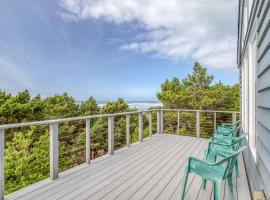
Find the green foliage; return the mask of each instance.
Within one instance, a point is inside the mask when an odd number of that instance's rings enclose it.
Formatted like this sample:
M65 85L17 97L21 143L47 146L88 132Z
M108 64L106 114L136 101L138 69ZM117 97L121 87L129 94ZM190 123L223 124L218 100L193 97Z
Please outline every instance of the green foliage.
M48 149L49 147L49 143L48 130L42 135L38 137L34 137L37 131L37 127L30 127L30 130L26 132L15 132L12 140L6 143L5 156L5 189L6 193L9 193L45 178L49 175L49 153Z
M66 93L61 95L57 95L43 99L38 95L32 98L27 90L19 93L13 96L3 91L0 91L0 116L1 124L17 123L21 122L41 120L71 117L78 116L86 116L96 114L123 112L130 111L129 107L124 100L120 98L114 102L108 102L101 110L98 106L96 100L92 97L78 105L74 99ZM5 190L6 194L12 192L43 179L49 176L49 131L48 126L31 126L33 127L20 128L6 131L5 169ZM59 170L63 171L81 163L85 162L85 120L59 123ZM102 153L107 153L107 140L108 130L107 119L103 118L91 120L91 143L92 159L98 156ZM116 148L122 147L125 143L125 117L115 117L115 144Z
M79 106L77 105L75 100L70 96L66 93L62 94L64 95L57 95L50 97L46 98L44 101L44 107L45 119L51 119L64 118L76 116L78 115Z
M122 112L133 111L121 97L113 102L108 102L104 107L99 108L95 99L91 97L80 104L76 103L75 99L66 93L60 94L42 99L39 95L32 97L27 90L20 92L16 95L12 95L0 90L0 124L5 124L61 118L81 116L87 116L95 114L117 113ZM6 131L5 168L5 189L6 193L12 192L43 179L49 177L49 127L44 125L21 128ZM213 76L207 74L207 70L199 65L199 63L195 63L193 71L187 78L180 81L177 77L170 80L166 80L161 86L161 91L157 93L157 97L163 104L166 108L192 109L239 110L239 85L227 86L220 82L213 84ZM59 170L63 171L81 163L85 161L85 120L81 120L74 122L59 123ZM108 122L107 118L99 118L97 119L91 119L91 157L92 159L107 152ZM195 135L195 116L194 112L181 112L179 115L180 120L179 129L179 134L184 135ZM125 138L126 130L126 116L116 116L114 120L115 130L115 150L126 144ZM166 133L177 133L177 113L164 112L164 124ZM130 137L131 143L138 141L138 115L133 113L130 117ZM143 138L147 137L149 133L148 126L149 125L148 118L144 115L143 122ZM205 114L201 114L201 122L212 129L210 120L211 116ZM156 116L156 112L152 112L152 132L155 133L157 129ZM203 136L208 137L209 130L202 127L201 132ZM218 116L218 120L224 121L224 116Z
M161 86L161 91L157 93L157 98L162 102L165 107L179 109L189 109L212 110L239 110L239 83L232 86L226 86L220 82L213 84L212 83L214 77L212 75L208 75L206 68L203 68L199 63L195 63L192 74L187 77L181 81L175 77L171 80L166 80Z
M157 93L157 97L163 104L166 108L181 109L213 110L239 111L239 84L235 84L231 86L227 86L220 82L216 83L213 83L214 76L207 74L206 68L203 68L199 63L195 63L192 73L181 81L177 78L173 78L172 80L166 80L161 86L161 91ZM195 133L195 117L194 113L184 112L180 112L180 119L179 134L194 135ZM207 138L213 129L212 124L213 120L213 116L207 116L207 114L201 113L201 134ZM177 129L175 129L177 121L176 115L170 112L164 114L165 122L165 132L175 133ZM222 121L229 118L225 115L219 116L218 120Z
M95 97L90 97L87 101L83 102L82 103L79 108L79 113L82 115L87 116L95 114L98 114L100 110L96 101L94 98Z

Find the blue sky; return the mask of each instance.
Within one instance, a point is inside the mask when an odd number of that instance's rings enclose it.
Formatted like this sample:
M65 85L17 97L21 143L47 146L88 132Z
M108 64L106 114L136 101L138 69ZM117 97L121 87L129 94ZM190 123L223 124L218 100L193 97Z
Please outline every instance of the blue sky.
M34 95L39 93L44 97L66 91L78 100L84 100L91 95L100 100L111 100L122 97L128 100L156 100L155 94L160 88L160 84L167 78L177 77L181 79L191 72L194 61L198 61L207 67L209 72L215 76L215 82L220 80L226 84L232 84L238 82L238 72L235 64L236 50L236 3L231 0L212 1L213 6L206 6L195 0L191 0L185 5L181 4L183 0L156 1L148 0L117 0L90 0L86 1L74 0L20 0L5 0L0 2L0 59L0 89L15 93L20 90L27 89ZM219 9L225 10L228 14L220 15ZM188 18L185 12L194 13ZM212 0L204 0L208 2Z

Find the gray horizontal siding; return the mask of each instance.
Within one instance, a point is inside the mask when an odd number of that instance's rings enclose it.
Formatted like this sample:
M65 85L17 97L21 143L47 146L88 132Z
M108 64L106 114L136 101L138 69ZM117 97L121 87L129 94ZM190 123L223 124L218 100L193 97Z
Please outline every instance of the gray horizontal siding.
M270 117L270 109L269 109L258 107L257 110L257 121L262 124L262 125L268 129L268 130L270 130L270 120L269 121ZM270 133L270 131L269 131L269 135ZM269 141L264 141L267 142Z
M269 154L270 153L265 145L265 142L259 138L257 140L256 146L257 144L257 151L261 153L259 153L259 157L261 160L257 163L262 163L265 169L266 173L263 177L269 178L267 179L270 180L269 177L270 179L270 165L267 163L270 163L270 159ZM270 183L270 182L264 182L266 183Z
M259 63L258 61L257 70L259 76L260 76L268 70L270 62L270 51L267 51L265 55L264 56L260 61Z
M259 107L264 108L269 108L270 110L270 88L263 90L258 93L257 104ZM267 115L267 114L268 113L264 114ZM267 112L266 110L265 112Z
M259 6L262 7L261 11L258 16L258 25L257 32L263 32L264 26L265 28L265 19L268 13L267 14L269 7L269 2L270 1L266 0L261 2L263 3Z
M259 186L258 190L259 189L263 189L269 198L270 196L270 185L269 187L270 179L270 149L269 145L270 141L270 66L270 33L269 29L270 25L270 10L269 12L270 5L270 1L264 1L257 21L258 25L258 46L258 81L257 106L257 136L256 144L257 154L257 162L256 164L252 158L252 167L250 168L252 175L258 177L254 179L259 183L254 184Z
M270 199L270 185L269 187L270 179L270 125L270 29L270 0L257 0L255 4L258 4L255 11L256 15L256 24L249 24L248 30L252 30L252 26L256 26L257 34L257 78L257 92L256 96L257 112L256 118L257 122L256 131L256 153L257 151L256 162L249 148L244 154L247 172L251 190L259 190L263 189L266 194L268 199ZM245 52L241 52L242 56Z
M258 84L257 82L258 87L258 91L264 90L270 87L270 77L269 79L270 75L270 70L267 69L258 79Z

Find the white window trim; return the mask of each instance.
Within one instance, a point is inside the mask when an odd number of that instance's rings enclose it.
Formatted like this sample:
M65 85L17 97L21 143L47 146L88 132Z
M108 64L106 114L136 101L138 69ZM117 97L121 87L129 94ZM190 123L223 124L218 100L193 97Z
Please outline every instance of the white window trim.
M248 124L249 142L249 146L254 159L255 163L257 163L257 159L256 140L257 135L256 132L256 85L257 79L256 75L257 61L257 57L256 36L256 32L253 27L253 29L249 43L249 48L248 46L249 52L249 57L248 55L249 60L248 71L249 71L248 78L249 85L248 104L249 109L248 110L248 114L249 120Z

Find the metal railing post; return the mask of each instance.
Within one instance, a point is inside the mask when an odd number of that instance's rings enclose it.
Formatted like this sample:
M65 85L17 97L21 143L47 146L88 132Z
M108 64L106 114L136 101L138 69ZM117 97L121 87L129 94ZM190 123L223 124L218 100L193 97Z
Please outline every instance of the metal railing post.
M214 112L214 132L216 129L216 124L217 126L216 119L216 112Z
M139 115L139 142L142 142L143 140L143 112L140 112Z
M109 155L113 155L114 147L114 118L113 116L109 116L108 119L108 153Z
M232 123L235 123L236 121L236 113L232 113Z
M50 177L53 181L54 180L58 178L58 162L59 158L58 149L59 145L58 136L58 123L51 123L50 126Z
M150 112L148 113L149 127L149 137L152 137L152 113Z
M196 111L196 137L199 138L200 136L200 111Z
M180 135L180 113L178 110L177 115L177 134Z
M91 139L90 126L91 128L90 122L90 118L89 118L87 119L86 120L86 163L89 164L90 164L91 156L90 158L91 152Z
M160 112L161 113L159 109L157 112L157 134L160 134L161 132L161 117L160 114L161 116Z
M130 114L126 115L126 146L129 147L130 147L130 115L128 115Z
M161 110L160 113L160 133L163 133L164 129L164 125L163 116L163 110Z
M0 129L0 199L3 200L4 200L4 185L5 181L4 176L4 158L5 142L5 134L3 129Z

